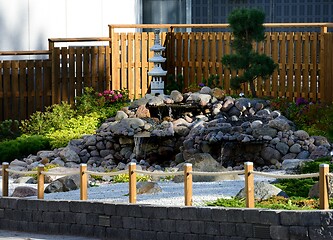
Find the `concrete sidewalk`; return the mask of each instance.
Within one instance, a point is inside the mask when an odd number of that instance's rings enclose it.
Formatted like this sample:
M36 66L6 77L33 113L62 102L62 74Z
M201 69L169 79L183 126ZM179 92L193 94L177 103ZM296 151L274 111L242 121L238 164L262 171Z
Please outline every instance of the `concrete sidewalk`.
M40 234L32 233L20 232L14 231L0 230L0 239L13 240L97 240L97 238L85 237L80 237L65 235L52 235Z

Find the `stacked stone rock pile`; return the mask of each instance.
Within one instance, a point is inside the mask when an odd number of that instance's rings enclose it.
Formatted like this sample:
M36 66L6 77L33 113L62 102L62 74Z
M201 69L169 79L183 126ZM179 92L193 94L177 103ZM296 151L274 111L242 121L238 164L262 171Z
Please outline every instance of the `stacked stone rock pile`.
M326 138L318 136L310 136L304 131L296 129L294 124L277 111L271 111L268 100L241 98L236 99L229 96L225 96L223 90L203 87L200 92L183 94L177 91L172 91L170 95L146 96L131 103L129 107L124 108L113 118L108 119L97 131L95 135L89 135L71 141L67 147L50 151L41 151L35 156L13 161L12 166L20 169L36 167L41 160L67 167L76 167L81 163L87 163L89 168L100 171L117 168L123 170L128 162L135 161L140 164L143 169L153 170L162 166L175 166L191 159L195 153L208 153L225 167L240 167L244 161L253 161L256 167L270 166L272 168L280 168L283 160L288 159L311 159L328 155L331 149L331 145ZM174 116L171 105L196 106L196 115L185 106L178 116ZM154 117L149 110L150 106L158 109L163 107L169 109L167 117L160 114Z

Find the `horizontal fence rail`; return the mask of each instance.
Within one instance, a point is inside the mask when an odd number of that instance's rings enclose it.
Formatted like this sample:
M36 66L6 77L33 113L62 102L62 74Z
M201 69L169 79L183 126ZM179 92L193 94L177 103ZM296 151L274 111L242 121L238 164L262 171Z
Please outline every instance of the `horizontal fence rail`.
M319 177L319 197L320 209L329 209L329 177L333 177L333 173L329 173L329 164L321 164L319 167L319 173L288 175L281 175L269 173L254 171L252 162L245 162L244 166L244 170L237 171L217 172L208 172L192 171L192 164L186 163L184 166L184 171L159 173L147 171L137 170L135 162L128 165L128 170L124 170L115 172L103 172L87 171L87 164L81 164L80 168L77 172L61 173L62 176L67 176L79 174L80 176L80 200L88 200L88 183L89 175L104 176L116 176L122 174L129 174L129 203L135 204L137 201L136 175L139 174L164 177L167 176L184 176L184 202L185 206L192 206L193 202L193 186L192 176L197 175L211 176L232 175L240 175L244 174L245 178L246 208L255 208L254 185L254 176L261 176L284 179L295 179ZM8 163L2 163L2 196L7 198L9 191L9 173L13 173L21 175L37 174L38 192L37 199L44 199L44 182L45 176L58 175L60 173L51 173L44 170L44 165L39 165L37 171L17 171L10 169Z
M228 24L118 24L109 26L109 37L91 38L49 38L49 49L38 51L8 51L0 52L0 78L0 121L8 119L27 119L34 111L44 111L45 107L65 101L74 105L76 96L82 95L84 87L92 87L99 92L109 88L115 90L125 88L129 90L130 99L137 99L149 92L151 77L147 74L153 67L153 63L148 60L154 55L150 49L154 43L154 32L143 32L142 30L158 28L163 29L160 35L161 42L166 48L163 54L166 60L162 67L168 71L168 76L182 75L184 80L184 91L196 87L201 82L211 77L218 77L220 81L219 86L225 89L227 94L250 93L249 86L244 83L241 90L237 91L230 89L230 78L242 72L232 71L221 64L221 60L224 55L233 53L232 42L233 38L231 32L219 30L229 28ZM292 23L288 24L271 23L264 24L267 29L265 41L252 44L256 52L268 54L279 66L271 77L265 81L259 78L255 82L257 97L279 97L291 100L302 97L311 101L318 101L332 103L333 99L333 33L326 30L333 27L333 23ZM317 32L295 32L271 31L286 28L298 28L309 27L321 30ZM8 60L8 58L27 56L29 59ZM118 32L125 29L134 29L134 32ZM166 77L166 85L171 80ZM210 31L199 32L205 29Z

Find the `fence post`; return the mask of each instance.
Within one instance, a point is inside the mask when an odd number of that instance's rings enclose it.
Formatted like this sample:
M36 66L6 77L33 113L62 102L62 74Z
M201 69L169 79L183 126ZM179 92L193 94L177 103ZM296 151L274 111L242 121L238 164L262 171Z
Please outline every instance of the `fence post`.
M80 164L80 200L87 200L87 189L88 175L86 171L87 171L87 164Z
M42 173L44 170L44 165L40 164L38 166L37 174L38 184L37 182L38 186L38 199L44 199L44 183L45 177L43 173Z
M246 201L246 207L249 208L254 208L254 176L252 172L253 170L253 163L251 162L245 162L245 183Z
M192 197L193 193L192 184L193 186L192 175L192 164L188 163L187 162L184 166L184 186L185 202L185 206L192 206L193 201Z
M320 164L319 169L319 193L320 209L329 209L329 205L328 186L328 182L327 175L329 172L329 165L327 164Z
M8 195L8 184L9 182L8 183L9 173L5 170L8 169L9 165L9 163L7 162L3 162L2 165L2 195L3 197L7 197Z
M136 203L137 197L136 180L136 163L131 162L129 165L129 203Z

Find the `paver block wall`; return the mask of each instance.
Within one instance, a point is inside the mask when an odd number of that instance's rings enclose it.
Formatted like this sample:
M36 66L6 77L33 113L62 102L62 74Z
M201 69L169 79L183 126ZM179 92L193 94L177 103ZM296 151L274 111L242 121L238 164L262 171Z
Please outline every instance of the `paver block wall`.
M258 209L244 209L209 207L166 207L147 205L117 204L83 201L54 201L8 198L0 198L0 229L5 229L19 231L82 236L124 240L129 239L134 240L139 239L178 240L176 239L197 240L201 239L210 240L235 239L239 240L244 239L332 239L333 233L333 211L281 211Z

